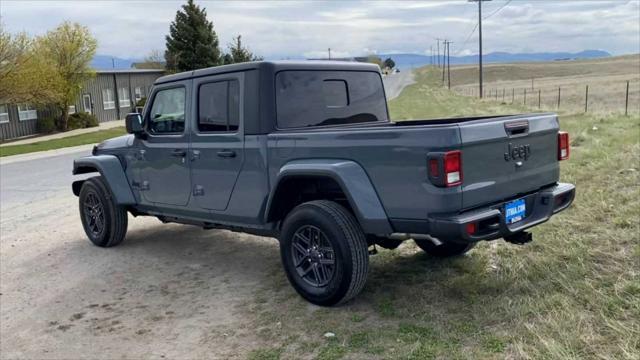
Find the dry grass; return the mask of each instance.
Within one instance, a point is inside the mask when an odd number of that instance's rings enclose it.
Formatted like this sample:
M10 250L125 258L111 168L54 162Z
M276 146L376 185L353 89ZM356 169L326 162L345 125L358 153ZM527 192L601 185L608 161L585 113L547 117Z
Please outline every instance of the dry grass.
M527 105L532 108L538 108L538 94L540 90L540 110L557 110L558 87L561 87L561 98L560 109L570 111L584 111L586 91L585 87L589 85L589 96L588 111L600 114L624 112L626 85L626 81L630 82L629 95L629 112L636 114L640 113L640 54L603 59L576 61L536 63L502 64L490 64L485 66L484 73L485 95L489 100L508 103L525 104L525 88L527 93ZM478 69L474 66L461 66L452 68L451 75L453 88L460 94L477 96Z
M346 306L326 309L309 305L293 291L280 270L273 273L254 299L248 300L247 308L256 318L255 329L271 346L252 352L251 357L258 359L297 358L337 359L344 358L473 359L477 358L558 359L640 359L640 175L640 117L562 115L562 128L572 134L572 159L562 164L562 180L577 184L577 198L573 207L534 230L534 242L525 246L515 246L500 241L481 244L466 256L456 259L440 260L426 256L410 241L394 251L383 251L372 257L369 281L361 295ZM433 86L437 81L432 71L423 69L417 75L418 83L407 88L399 98L391 102L391 113L396 118L413 118L495 112L517 112L523 109L462 97ZM336 338L325 339L323 333L335 332Z

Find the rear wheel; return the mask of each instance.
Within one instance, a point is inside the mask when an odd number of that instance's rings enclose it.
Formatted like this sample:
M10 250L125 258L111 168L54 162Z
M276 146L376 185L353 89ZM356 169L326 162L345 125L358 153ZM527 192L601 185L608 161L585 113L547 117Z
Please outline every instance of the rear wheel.
M123 241L126 234L128 223L127 212L125 208L116 204L111 194L102 177L94 177L85 181L82 185L79 195L79 205L80 215L83 227L89 239L94 245L102 247L110 247L118 245Z
M414 239L414 242L424 251L428 254L432 256L441 258L452 257L462 255L469 251L474 247L475 247L475 243L470 244L458 243L451 243L453 242L436 244L436 243L428 239Z
M318 200L302 204L293 209L284 221L280 238L280 248L282 261L287 277L294 288L303 298L317 305L328 306L346 302L358 294L364 286L368 271L368 248L365 236L353 215L342 206L334 202L323 200Z

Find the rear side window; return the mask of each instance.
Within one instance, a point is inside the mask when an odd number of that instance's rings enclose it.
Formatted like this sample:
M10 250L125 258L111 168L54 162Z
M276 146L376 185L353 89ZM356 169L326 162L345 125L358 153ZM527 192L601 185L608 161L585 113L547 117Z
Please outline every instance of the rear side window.
M236 80L231 80L201 84L199 88L198 117L198 130L202 132L234 132L238 130L239 122L239 82Z
M276 89L277 123L279 128L290 128L347 124L382 121L388 121L386 104L381 77L377 72L338 71L281 71L276 76Z

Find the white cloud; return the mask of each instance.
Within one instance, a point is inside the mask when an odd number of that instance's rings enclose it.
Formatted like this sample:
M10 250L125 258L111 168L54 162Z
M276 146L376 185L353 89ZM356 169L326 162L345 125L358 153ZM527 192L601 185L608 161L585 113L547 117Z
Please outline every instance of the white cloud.
M477 21L477 5L464 0L419 2L311 1L245 1L241 2L209 1L197 1L200 5L206 7L209 19L213 22L223 48L236 34L242 34L245 42L255 52L268 58L280 58L323 55L330 46L334 57L355 56L369 53L404 52L423 53L435 44L435 38L447 38L454 41L451 48L454 54L472 54L477 52L477 33L465 41ZM640 52L640 2L636 0L624 1L513 1L503 9L483 22L485 52L498 51L520 52L525 51L579 51L585 49L601 49L616 53ZM99 53L122 57L141 58L154 49L163 49L168 27L183 1L22 1L0 0L0 14L2 23L12 32L24 31L40 35L65 20L77 21L88 26L99 42ZM505 0L483 3L483 14L487 16L505 4Z

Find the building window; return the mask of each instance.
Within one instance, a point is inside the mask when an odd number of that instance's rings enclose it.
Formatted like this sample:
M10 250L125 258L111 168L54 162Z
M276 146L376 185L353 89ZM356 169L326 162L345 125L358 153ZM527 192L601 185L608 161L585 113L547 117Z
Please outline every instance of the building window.
M134 91L135 97L135 99L136 103L141 100L143 96L142 92L142 88L140 87L135 87Z
M103 106L104 110L114 109L115 108L115 104L114 97L112 89L102 89Z
M0 123L8 123L9 121L8 109L8 105L4 104L2 105L0 105Z
M32 105L26 104L19 104L18 106L18 110L19 120L22 121L37 119L37 110Z
M122 107L129 107L130 105L130 98L128 88L124 87L120 88L119 89L118 95L119 101L119 106Z
M75 114L76 112L76 106L74 105L70 105L72 106L69 106L68 110L68 114Z

